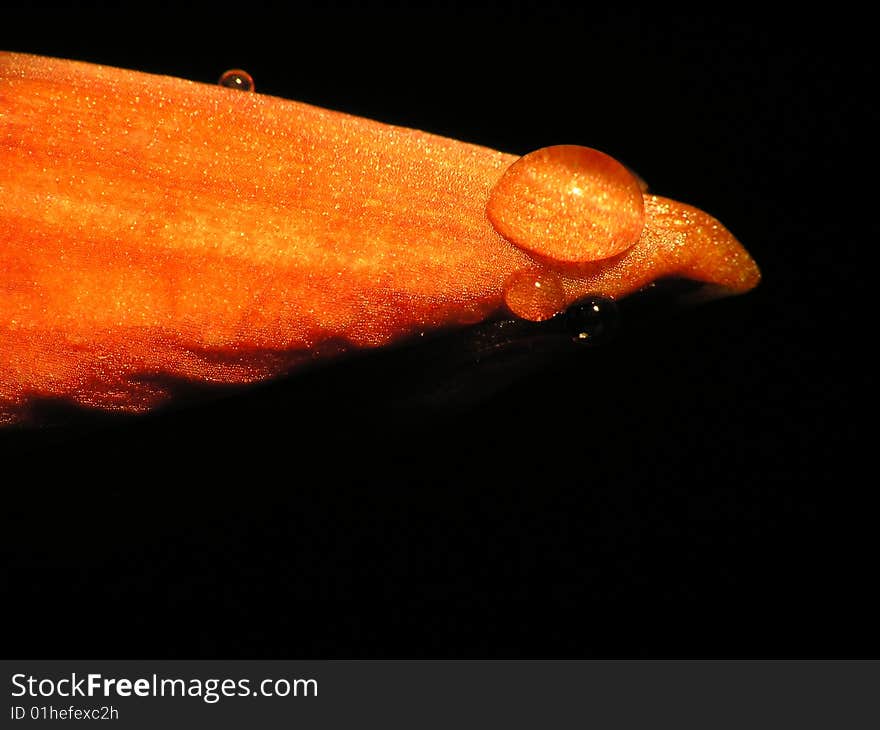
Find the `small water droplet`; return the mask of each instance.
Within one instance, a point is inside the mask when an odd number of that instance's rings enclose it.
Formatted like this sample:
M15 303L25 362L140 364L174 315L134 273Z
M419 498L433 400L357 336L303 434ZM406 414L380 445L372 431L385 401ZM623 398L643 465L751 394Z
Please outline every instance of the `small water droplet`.
M225 87L250 92L254 91L255 85L252 76L245 71L240 69L230 69L223 73L219 79L218 84Z
M565 294L561 279L551 272L528 269L523 269L512 274L505 283L503 291L504 300L511 312L520 318L531 321L543 321L552 318L565 307Z
M565 326L574 341L585 344L596 344L606 339L616 331L619 323L619 308L614 300L606 297L598 296L589 296L573 304L565 313Z

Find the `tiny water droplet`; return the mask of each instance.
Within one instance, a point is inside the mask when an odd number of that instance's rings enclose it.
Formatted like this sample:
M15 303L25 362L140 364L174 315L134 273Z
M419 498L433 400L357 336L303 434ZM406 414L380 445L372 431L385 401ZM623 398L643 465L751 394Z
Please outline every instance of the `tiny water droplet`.
M588 296L567 309L564 320L566 328L574 341L585 344L596 344L606 339L616 331L619 323L619 310L616 302L612 299L600 296Z
M543 321L552 318L565 307L565 294L561 279L553 273L529 269L523 269L512 274L505 283L503 293L505 303L512 313L523 319L531 321Z
M245 71L240 69L230 69L223 73L219 79L218 84L225 87L250 92L254 91L255 85L252 76Z

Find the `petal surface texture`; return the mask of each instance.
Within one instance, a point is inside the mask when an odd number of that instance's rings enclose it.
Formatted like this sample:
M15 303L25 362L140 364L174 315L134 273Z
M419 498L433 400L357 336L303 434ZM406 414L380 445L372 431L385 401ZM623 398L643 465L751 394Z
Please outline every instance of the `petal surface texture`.
M491 193L519 158L483 147L265 95L109 67L22 54L0 53L0 423L27 420L29 404L46 397L110 410L146 411L166 399L180 381L239 383L253 382L354 348L377 347L436 328L460 327L505 310L505 285L517 271L529 271L554 283L544 309L524 305L522 316L546 317L549 306L563 308L587 292L622 297L661 275L684 274L743 290L756 283L754 262L730 234L706 214L661 198L644 198L644 227L633 246L573 271L557 271L546 249L536 256L497 231L487 212ZM633 224L637 217L629 207L622 219Z

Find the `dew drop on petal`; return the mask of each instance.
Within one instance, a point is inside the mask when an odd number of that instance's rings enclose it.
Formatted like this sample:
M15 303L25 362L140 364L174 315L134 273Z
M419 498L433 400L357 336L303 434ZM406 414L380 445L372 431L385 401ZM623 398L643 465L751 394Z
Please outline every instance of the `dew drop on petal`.
M230 69L223 73L219 79L218 84L225 87L250 92L254 91L255 87L253 79L246 71L239 69Z
M525 269L513 273L504 284L503 293L505 303L511 312L522 319L533 321L542 321L550 319L565 308L565 292L560 278L553 273L529 269Z
M518 247L551 260L568 263L584 263L604 259L622 253L638 241L645 223L643 195L638 179L617 160L594 149L573 145L559 145L540 149L524 156L508 167L491 190L486 211L491 223L499 233Z
M596 344L609 338L617 329L619 322L619 310L616 302L612 299L600 296L588 296L569 307L564 316L565 327L574 341L584 344Z

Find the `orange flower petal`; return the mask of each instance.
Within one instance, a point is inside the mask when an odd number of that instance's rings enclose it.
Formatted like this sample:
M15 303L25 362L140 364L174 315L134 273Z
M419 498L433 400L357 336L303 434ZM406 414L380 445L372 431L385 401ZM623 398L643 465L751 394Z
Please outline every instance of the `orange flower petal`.
M454 140L255 93L240 93L221 86L38 56L0 53L0 424L26 419L32 402L51 397L98 408L142 412L170 397L179 381L242 383L267 378L352 348L378 347L434 328L464 326L509 308L521 317L542 320L587 294L622 297L661 276L681 274L743 292L758 282L757 267L736 239L713 218L688 206L650 195L643 203L636 179L606 155L582 148L552 148L522 158ZM531 159L544 182L531 199L517 198L515 180L526 180ZM499 216L523 232L498 234Z

